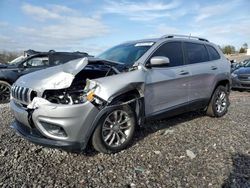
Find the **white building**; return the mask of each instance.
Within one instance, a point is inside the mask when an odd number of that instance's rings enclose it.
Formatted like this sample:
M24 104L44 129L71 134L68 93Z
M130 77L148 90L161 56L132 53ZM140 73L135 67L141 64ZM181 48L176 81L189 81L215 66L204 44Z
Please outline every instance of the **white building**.
M250 48L248 49L247 50L247 55L250 55Z

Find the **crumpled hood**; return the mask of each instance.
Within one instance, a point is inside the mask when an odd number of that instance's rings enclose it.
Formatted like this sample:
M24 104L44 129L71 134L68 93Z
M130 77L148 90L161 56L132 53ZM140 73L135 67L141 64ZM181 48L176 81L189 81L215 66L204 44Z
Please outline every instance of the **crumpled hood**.
M88 59L86 56L85 58L73 60L61 65L56 66L48 68L28 74L21 77L17 80L14 84L19 86L29 88L34 90L38 92L43 92L44 90L51 89L61 89L70 87L71 84L76 74L80 72L88 63Z

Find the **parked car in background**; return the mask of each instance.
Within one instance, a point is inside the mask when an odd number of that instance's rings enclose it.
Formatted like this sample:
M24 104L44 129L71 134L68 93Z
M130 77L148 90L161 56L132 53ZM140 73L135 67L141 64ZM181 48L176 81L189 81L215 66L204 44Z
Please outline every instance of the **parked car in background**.
M250 59L246 59L246 60L240 62L236 62L236 61L232 63L231 64L231 72L233 72L238 69L242 67L244 67L244 65L250 61Z
M246 90L250 90L250 60L246 60L245 62L244 60L244 65L243 65L239 68L232 72L232 89L235 89L241 91Z
M88 54L87 53L75 52L57 52L53 51L47 52L36 52L32 54L34 55L28 55L28 57L21 56L12 61L8 64L1 64L0 67L0 103L4 103L9 102L10 96L10 92L11 86L19 77L32 72L36 71L53 66L59 65L74 59L76 59L88 56Z
M180 114L188 111L205 110L208 116L220 117L226 114L229 106L229 96L231 85L230 65L218 47L214 44L205 39L191 36L167 35L160 38L128 42L114 47L101 54L96 58L84 58L80 60L74 60L67 63L26 75L18 79L12 86L12 98L10 105L16 120L12 125L15 130L27 139L38 144L51 147L56 147L73 150L83 150L90 142L98 152L109 153L119 152L127 147L132 141L136 126L143 126L145 121Z

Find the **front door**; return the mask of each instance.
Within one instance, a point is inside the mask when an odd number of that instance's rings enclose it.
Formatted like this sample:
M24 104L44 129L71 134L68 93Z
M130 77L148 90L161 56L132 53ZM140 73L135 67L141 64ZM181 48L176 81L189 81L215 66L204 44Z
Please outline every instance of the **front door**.
M145 112L146 116L156 115L157 114L169 110L180 107L188 103L188 86L190 74L188 67L184 65L183 60L182 42L167 42L159 47L153 54L150 58L157 56L164 56L169 58L170 62L168 66L162 67L153 67L148 70L146 80L145 93L144 97L145 101Z

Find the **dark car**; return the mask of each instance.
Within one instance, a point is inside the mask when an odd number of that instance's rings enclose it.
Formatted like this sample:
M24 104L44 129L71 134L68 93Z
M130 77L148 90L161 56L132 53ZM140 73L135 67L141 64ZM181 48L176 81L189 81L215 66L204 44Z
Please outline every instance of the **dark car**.
M243 61L242 61L238 63L236 62L231 62L231 72L233 72L238 69L242 67L244 67L244 65L250 61L250 59L248 59Z
M89 56L87 53L77 52L60 52L51 51L47 52L39 52L29 56L26 58L20 58L20 60L13 61L12 63L8 64L0 64L0 104L9 102L10 96L10 90L11 86L20 76L39 70L49 67L57 65L62 64L71 60L72 60Z
M246 61L248 62L245 62L244 66L241 67L235 70L232 74L232 88L241 91L246 90L250 90L250 60Z

